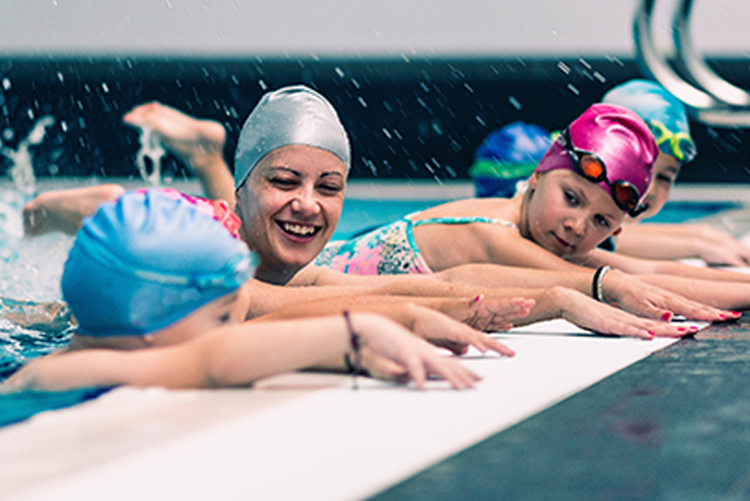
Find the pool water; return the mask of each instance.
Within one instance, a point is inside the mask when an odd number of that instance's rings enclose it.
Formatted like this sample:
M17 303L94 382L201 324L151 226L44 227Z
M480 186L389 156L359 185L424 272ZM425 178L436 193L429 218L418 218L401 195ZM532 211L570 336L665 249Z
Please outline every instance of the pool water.
M15 192L0 189L0 283L0 296L5 298L50 301L62 299L59 285L65 259L74 239L66 235L56 234L28 239L22 237L21 210L28 197ZM69 325L52 332L24 328L0 317L0 382L8 377L27 361L65 346L73 332ZM342 239L395 220L407 214L428 208L446 200L378 200L346 199L341 219L333 238ZM68 392L25 392L0 396L0 426L23 420L39 412L70 406L98 396L106 389L88 389ZM654 222L679 222L708 216L738 206L730 202L676 202L667 204ZM7 312L7 302L0 299L0 316Z

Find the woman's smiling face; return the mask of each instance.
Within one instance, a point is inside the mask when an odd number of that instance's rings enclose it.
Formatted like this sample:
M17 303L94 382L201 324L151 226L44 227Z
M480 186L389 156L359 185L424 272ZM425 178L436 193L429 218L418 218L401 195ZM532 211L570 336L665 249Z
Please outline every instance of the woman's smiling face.
M237 192L237 209L243 222L242 236L252 249L260 255L261 261L257 274L260 279L266 277L275 282L273 276L288 277L309 263L319 254L334 232L342 210L347 171L345 164L334 154L318 148L300 145L290 145L271 151L258 162L245 183Z
M617 207L610 195L601 188L573 172L565 169L558 169L542 174L534 174L529 182L529 195L524 224L528 238L549 251L561 257L574 256L587 253L612 234L619 228L624 218L624 212Z

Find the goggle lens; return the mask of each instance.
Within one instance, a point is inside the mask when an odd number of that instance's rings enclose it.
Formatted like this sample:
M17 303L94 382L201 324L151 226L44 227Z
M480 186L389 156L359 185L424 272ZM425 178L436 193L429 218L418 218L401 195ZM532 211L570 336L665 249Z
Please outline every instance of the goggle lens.
M590 155L585 155L579 158L579 166L584 175L594 182L602 182L606 177L605 168L601 160L594 156Z

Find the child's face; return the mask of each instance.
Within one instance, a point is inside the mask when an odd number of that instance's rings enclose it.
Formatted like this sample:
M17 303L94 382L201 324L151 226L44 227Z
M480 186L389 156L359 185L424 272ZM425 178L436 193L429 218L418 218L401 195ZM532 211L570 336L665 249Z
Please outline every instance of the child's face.
M162 346L180 343L193 339L219 327L244 322L250 300L249 295L245 287L241 287L236 291L221 297L203 306L186 317L164 329L152 334L153 346Z
M292 145L274 150L261 159L251 173L246 183L238 192L238 207L243 224L242 234L251 248L260 254L263 267L303 267L313 260L321 251L332 235L338 222L343 204L346 178L346 166L339 158L327 151L308 146Z
M590 251L619 228L624 218L624 212L619 209L609 194L600 187L569 170L559 169L542 174L535 174L529 181L529 189L534 190L530 195L526 215L530 239L547 250L561 257L580 255Z
M673 186L680 171L680 162L673 156L660 152L654 165L652 180L651 184L644 201L648 206L648 210L639 216L636 220L642 220L653 216L661 210L668 199L670 191Z

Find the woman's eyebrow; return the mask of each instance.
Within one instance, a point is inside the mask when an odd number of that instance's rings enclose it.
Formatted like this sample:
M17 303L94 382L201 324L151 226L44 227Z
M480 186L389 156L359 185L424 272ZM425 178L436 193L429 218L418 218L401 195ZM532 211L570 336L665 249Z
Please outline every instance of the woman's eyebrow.
M342 178L344 178L344 175L341 173L337 171L328 171L330 172L325 172L321 174L320 178L331 176L338 176Z

